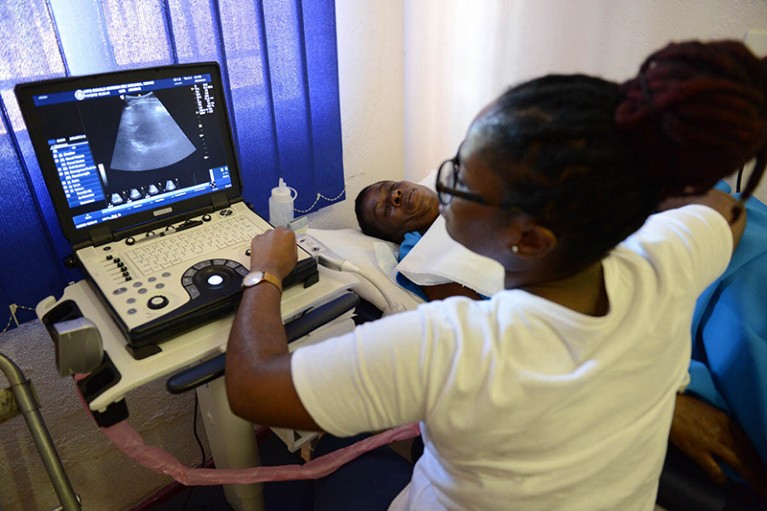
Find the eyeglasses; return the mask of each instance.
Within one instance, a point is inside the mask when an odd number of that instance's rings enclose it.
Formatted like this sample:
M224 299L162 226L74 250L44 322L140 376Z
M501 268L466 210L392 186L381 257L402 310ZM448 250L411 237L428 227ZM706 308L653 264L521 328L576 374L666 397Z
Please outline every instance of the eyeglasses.
M440 204L446 206L451 203L453 197L458 197L465 200L500 209L522 211L519 207L511 204L505 201L499 205L490 203L482 197L476 194L460 190L459 187L466 187L460 178L458 157L457 154L454 158L444 161L440 166L437 173L436 188Z

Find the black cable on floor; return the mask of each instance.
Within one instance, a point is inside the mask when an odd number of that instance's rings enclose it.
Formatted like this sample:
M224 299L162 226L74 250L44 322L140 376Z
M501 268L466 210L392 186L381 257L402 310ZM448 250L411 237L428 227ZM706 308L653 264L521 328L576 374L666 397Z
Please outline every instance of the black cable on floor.
M195 396L193 418L193 430L194 436L200 449L201 455L201 461L198 468L204 467L206 458L205 455L205 450L198 433L197 426L197 418L199 406L198 396L195 391ZM182 507L181 506L182 511L186 510L190 500L193 491L195 486L190 487L186 498Z

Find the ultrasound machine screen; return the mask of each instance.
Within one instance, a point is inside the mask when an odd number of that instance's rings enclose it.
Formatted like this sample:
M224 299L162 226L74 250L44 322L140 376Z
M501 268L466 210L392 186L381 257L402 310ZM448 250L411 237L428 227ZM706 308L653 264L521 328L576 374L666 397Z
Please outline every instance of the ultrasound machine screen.
M220 93L214 94L214 85L210 73L167 77L124 83L109 83L87 88L34 95L31 100L43 121L40 125L58 174L63 195L71 213L70 218L76 230L168 206L177 202L229 188L233 185L220 117L217 113Z
M250 240L272 227L245 203L226 106L221 70L215 61L145 68L19 84L14 88L55 212L72 252L71 262L76 262L126 338L128 351L137 359L153 355L166 340L232 311L240 299L242 278L250 271ZM310 286L319 280L316 262L306 251L299 250L296 268L282 281L285 288L296 285Z

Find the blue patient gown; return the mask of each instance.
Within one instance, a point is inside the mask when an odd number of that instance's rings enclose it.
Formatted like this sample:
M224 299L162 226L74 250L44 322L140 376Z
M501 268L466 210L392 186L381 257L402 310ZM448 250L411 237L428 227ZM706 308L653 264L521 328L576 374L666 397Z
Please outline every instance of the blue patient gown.
M401 262L422 238L422 235L416 231L412 231L414 232L406 233L404 239L400 245L398 256L398 261ZM409 279L401 273L397 273L396 278L398 284L405 289L415 294L425 301L429 301L429 299L423 290L423 288ZM480 298L486 299L489 297L479 294Z
M400 245L398 257L398 261L402 261L405 257L421 239L422 236L419 232L415 231L406 234L403 241ZM420 286L413 282L401 273L397 273L396 278L398 284L402 287L418 296L425 301L429 301L428 298Z
M747 227L727 269L699 298L693 319L692 331L693 341L690 369L691 383L686 390L734 416L750 438L763 460L767 461L767 206L753 197L747 201Z

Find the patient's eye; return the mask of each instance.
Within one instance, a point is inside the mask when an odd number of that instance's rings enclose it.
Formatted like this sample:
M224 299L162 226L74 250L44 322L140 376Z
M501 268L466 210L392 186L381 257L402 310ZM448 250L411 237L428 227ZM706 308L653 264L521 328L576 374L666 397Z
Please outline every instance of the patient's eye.
M384 208L384 216L388 216L391 208L390 204L391 198L391 194L394 190L396 186L396 182L393 182L389 188L388 193L386 198L386 202Z

